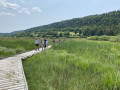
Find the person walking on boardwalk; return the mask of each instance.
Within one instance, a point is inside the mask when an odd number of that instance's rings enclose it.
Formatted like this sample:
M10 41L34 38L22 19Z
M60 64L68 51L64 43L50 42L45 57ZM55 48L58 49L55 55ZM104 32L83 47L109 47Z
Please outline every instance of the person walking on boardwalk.
M44 39L44 48L46 48L46 41L48 40Z
M48 47L48 40L46 38L46 47Z
M44 40L45 39L41 38L41 42L42 52L44 48Z
M37 39L36 38L35 43L36 49L34 50L37 50L38 49L39 51L39 40Z

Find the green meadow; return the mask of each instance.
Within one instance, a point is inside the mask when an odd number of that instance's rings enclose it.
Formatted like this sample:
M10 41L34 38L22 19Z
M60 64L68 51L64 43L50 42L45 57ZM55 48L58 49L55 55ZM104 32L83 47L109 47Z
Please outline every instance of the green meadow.
M35 48L34 45L34 39L26 38L18 38L4 37L0 37L0 58L13 55L24 52L30 50L34 49Z
M65 42L58 44L54 44L51 49L41 52L41 53L34 56L23 61L23 65L28 85L29 89L30 90L119 90L120 88L120 44L119 42L99 41L81 40L77 39L78 40L69 40Z
M94 36L88 37L85 39L91 40L104 41L116 42L120 42L120 35L114 36L110 36L104 35L102 36Z
M35 38L20 37L19 38L11 37L0 37L0 58L6 57L17 54L27 51L29 51L35 49ZM50 42L48 43L51 44L52 43L52 39L46 39ZM38 38L40 42L40 40L42 38Z
M59 43L54 44L51 49L42 52L30 58L26 59L23 63L25 73L28 84L29 90L119 90L120 88L120 82L119 77L120 79L120 72L119 74L120 68L120 42L119 36L94 36L92 37L88 37L85 39L68 39L67 41ZM27 51L35 49L35 44L34 46L35 39L33 38L20 38L4 37L0 37L0 58L13 55ZM48 39L50 44L52 43L52 39ZM60 39L55 39L56 42ZM62 42L63 38L61 38Z

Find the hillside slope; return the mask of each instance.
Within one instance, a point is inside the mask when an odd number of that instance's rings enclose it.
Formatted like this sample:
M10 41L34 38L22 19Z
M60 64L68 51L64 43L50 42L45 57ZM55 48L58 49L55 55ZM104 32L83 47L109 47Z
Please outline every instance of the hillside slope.
M77 35L83 36L81 35L85 36L104 35L115 35L120 33L120 10L116 11L113 11L111 12L98 15L92 15L81 18L76 18L69 20L67 20L59 22L54 23L47 25L40 26L38 27L34 27L23 31L16 34L16 36L22 36L20 37L28 36L32 37L36 36L41 37L59 37L66 36L70 36L74 35L70 33L74 33L77 37Z

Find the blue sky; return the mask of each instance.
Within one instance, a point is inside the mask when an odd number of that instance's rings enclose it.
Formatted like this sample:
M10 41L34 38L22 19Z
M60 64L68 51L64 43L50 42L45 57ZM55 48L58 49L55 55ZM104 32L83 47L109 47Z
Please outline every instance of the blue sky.
M82 17L90 15L106 13L112 11L116 10L120 10L120 4L119 6L120 0L0 0L0 33L8 33L14 31L24 30L29 28L44 25L49 24L54 22L58 22L60 21L69 19Z

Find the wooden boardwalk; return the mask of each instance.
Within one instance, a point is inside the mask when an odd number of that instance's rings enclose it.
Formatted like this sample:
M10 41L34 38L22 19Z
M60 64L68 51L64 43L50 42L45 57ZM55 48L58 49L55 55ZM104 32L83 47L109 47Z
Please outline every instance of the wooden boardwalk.
M26 80L24 73L24 72L22 64L22 59L25 59L32 56L33 55L37 53L40 53L42 49L40 47L40 50L38 51L33 50L28 52L13 56L14 57L11 57L0 60L0 90L28 90L28 88ZM52 46L47 47L49 48Z

